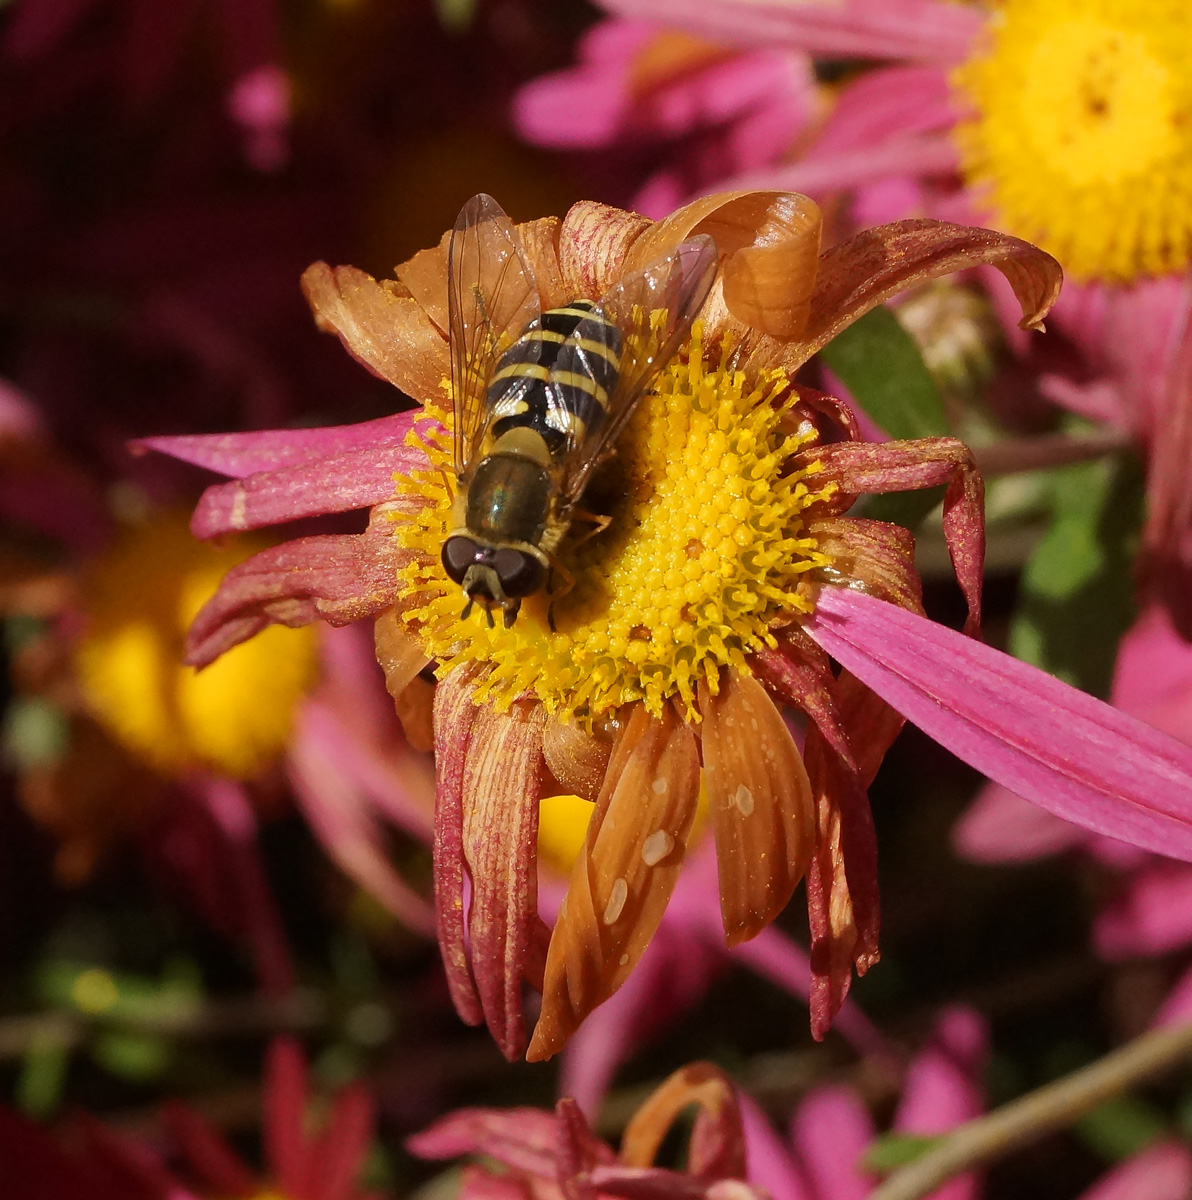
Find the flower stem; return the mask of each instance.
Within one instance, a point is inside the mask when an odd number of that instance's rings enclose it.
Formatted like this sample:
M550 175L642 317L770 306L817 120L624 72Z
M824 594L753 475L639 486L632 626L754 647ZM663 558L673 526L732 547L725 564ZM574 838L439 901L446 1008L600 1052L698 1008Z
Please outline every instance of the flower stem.
M1131 444L1130 439L1123 433L1109 428L1075 436L1060 434L1005 439L988 445L972 448L979 468L985 477L1018 473L1074 464L1119 452Z
M871 1195L869 1200L920 1200L949 1179L990 1162L1066 1126L1110 1098L1192 1055L1192 1022L1148 1032L1079 1071L1036 1090L980 1118L961 1125L921 1158L891 1175Z

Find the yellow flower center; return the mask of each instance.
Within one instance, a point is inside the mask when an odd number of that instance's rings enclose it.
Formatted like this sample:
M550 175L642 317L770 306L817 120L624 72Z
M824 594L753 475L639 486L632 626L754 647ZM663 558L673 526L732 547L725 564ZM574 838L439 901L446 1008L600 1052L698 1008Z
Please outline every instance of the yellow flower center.
M986 193L1001 225L1012 233L1043 244L1076 277L1123 281L1183 269L1192 257L1192 74L1187 64L1192 38L1192 7L1183 0L1007 0L991 20L987 49L958 70L953 80L973 115L957 127L963 167L967 180Z
M182 519L169 516L127 534L96 562L84 582L87 625L74 655L83 697L93 717L120 743L154 769L171 775L201 766L246 779L279 755L289 736L296 703L314 681L317 650L314 629L269 628L200 671L181 664L185 632L196 613L217 588L224 573L263 545L246 539L233 546L215 547L194 540Z
M695 687L701 677L716 691L720 667L747 670L746 654L775 643L768 624L780 610L810 611L813 605L799 584L806 572L828 563L803 528L802 512L827 492L810 490L806 479L820 468L787 471L787 458L813 435L785 433L782 418L793 402L784 373L774 370L751 382L723 359L713 368L704 363L698 331L684 353L663 371L636 411L619 443L613 486L590 488L584 504L607 504L608 528L590 538L577 520L559 552L575 586L553 596L554 632L547 621L552 598L543 593L527 599L513 628L489 627L479 606L463 620L464 597L442 569L439 554L451 518L447 439L422 431L433 470L417 473L413 484L428 503L398 537L418 553L401 578L411 603L404 616L444 672L469 661L490 664L475 692L477 699L506 708L518 695L531 694L558 717L586 722L628 702L642 701L654 715L674 696L693 720Z

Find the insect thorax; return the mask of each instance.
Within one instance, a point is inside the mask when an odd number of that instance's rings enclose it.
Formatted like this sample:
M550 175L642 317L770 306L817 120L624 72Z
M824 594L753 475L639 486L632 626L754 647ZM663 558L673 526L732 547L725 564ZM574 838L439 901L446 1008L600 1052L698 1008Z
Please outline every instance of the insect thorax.
M497 437L517 427L531 428L543 438L552 456L560 460L603 423L618 379L621 331L602 315L592 302L580 299L564 307L548 310L533 320L499 359L488 388L488 405L493 418L492 431Z
M548 522L554 488L549 473L541 463L521 453L502 452L498 450L486 456L477 466L468 487L466 505L466 527L469 533L498 544L515 542L538 546Z

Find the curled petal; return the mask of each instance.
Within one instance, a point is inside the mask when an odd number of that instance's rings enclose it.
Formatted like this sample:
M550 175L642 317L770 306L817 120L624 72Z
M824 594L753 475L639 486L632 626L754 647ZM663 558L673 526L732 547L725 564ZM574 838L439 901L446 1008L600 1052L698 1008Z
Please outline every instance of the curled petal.
M585 732L577 724L548 720L544 733L544 752L547 764L556 780L571 792L591 801L596 801L603 784L612 748L611 743Z
M534 274L543 308L548 309L564 304L569 298L561 271L559 251L562 222L558 217L550 216L519 224L516 228L523 245L526 260Z
M859 518L821 518L807 523L807 534L815 539L817 548L831 560L832 578L840 577L847 584L916 612L922 612L922 584L914 563L914 536L905 528L896 524Z
M667 707L660 718L651 717L638 705L615 746L605 783L589 824L584 848L576 861L549 947L541 1013L527 1057L534 1062L558 1052L587 1013L617 990L631 972L657 928L674 887L695 816L699 787L699 760L693 731Z
M444 339L449 336L447 267L449 246L452 234L448 229L435 247L417 252L407 261L395 267L394 273L398 281L421 307Z
M571 207L564 219L559 234L559 266L565 293L570 298L585 297L598 300L624 273L629 249L651 224L647 218L592 201L583 201Z
M1022 328L1037 328L1057 297L1063 277L1056 259L1023 240L988 230L916 218L869 229L827 250L820 258L819 276L811 300L811 316L805 333L795 342L784 345L776 343L758 349L757 365L784 365L790 373L866 312L901 291L946 274L987 263L999 269L1012 286L1023 310Z
M410 634L397 607L380 614L374 625L374 639L376 658L383 671L388 692L396 700L426 666L429 660L421 644Z
M395 491L395 477L427 465L424 453L403 445L359 450L275 471L255 473L248 477L206 488L191 519L191 529L197 538L210 538L224 533L250 530L312 516L367 508L392 498Z
M302 286L320 329L338 334L348 352L375 374L423 404L441 398L441 381L449 375L448 343L416 299L401 295L397 285L380 283L362 271L348 265L334 268L320 261L307 268L302 277Z
M620 1159L626 1166L651 1167L665 1137L680 1114L691 1105L699 1107L689 1146L687 1167L688 1173L704 1180L731 1178L743 1179L746 1173L745 1146L741 1114L735 1089L729 1079L717 1066L701 1061L681 1068L660 1084L632 1117L622 1137Z
M129 442L129 449L135 454L153 450L233 478L244 478L257 472L273 472L359 451L401 448L414 423L415 411L411 411L349 425L307 429L281 429L238 433L149 437Z
M475 712L463 775L462 849L473 887L469 921L471 967L484 1017L498 1045L509 1060L517 1059L525 1045L521 984L531 973L531 960L541 924L537 912L537 860L538 792L543 763L541 749L544 710L537 703L519 702L506 715L484 705Z
M360 535L327 535L293 540L263 551L240 563L226 574L216 593L198 613L188 633L185 660L189 665L204 667L227 650L274 623L296 627L322 620L336 626L367 618L393 606L397 598L396 570L401 552L392 543L393 526L379 505L367 531Z
M1192 749L1029 665L907 611L857 592L825 587L808 631L825 649L893 707L966 762L1033 803L1079 825L1166 856L1192 860Z
M433 853L434 892L438 939L449 989L457 1013L467 1024L478 1025L485 1019L471 975L464 929L464 855L462 837L465 768L473 729L480 708L471 700L475 673L465 666L452 671L436 685L434 699L434 723L436 782Z
M641 267L688 238L704 233L713 237L720 255L724 305L732 317L749 327L784 341L799 336L807 325L818 269L822 219L818 205L810 198L793 192L773 191L722 192L693 201L654 226L634 244L625 269Z
M784 721L762 684L752 677L729 671L723 678L719 695L712 696L705 681L699 683L699 706L703 717L702 744L705 778L717 852L722 917L729 946L750 939L779 915L806 871L815 835L814 806L806 769Z
M942 437L904 441L839 443L818 448L813 456L822 463L824 480L835 480L843 492L854 494L875 494L947 485L944 503L944 531L956 576L969 606L966 632L974 636L979 632L981 617L981 585L985 547L984 518L984 484L968 447L957 439ZM888 534L882 540L887 550L878 557L886 560L888 570L895 569L896 552Z

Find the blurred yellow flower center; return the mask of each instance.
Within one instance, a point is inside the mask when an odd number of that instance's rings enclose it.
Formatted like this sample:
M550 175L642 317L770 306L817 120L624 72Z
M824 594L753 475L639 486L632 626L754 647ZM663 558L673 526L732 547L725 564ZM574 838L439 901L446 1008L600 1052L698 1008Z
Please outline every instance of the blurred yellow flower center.
M194 540L182 518L168 517L126 534L94 564L83 585L87 624L74 656L82 694L93 717L120 743L155 770L171 775L202 767L244 778L257 773L281 752L290 733L296 703L315 680L316 646L314 630L272 627L230 651L201 672L181 664L186 628L230 568L262 546L244 540L234 546L216 547Z
M540 860L547 862L559 875L565 876L569 873L583 846L591 816L595 806L592 802L575 795L567 794L544 797L539 804L538 851Z
M1043 244L1075 277L1122 281L1184 269L1192 257L1192 72L1187 69L1192 36L1192 7L1183 0L1006 0L990 20L990 39L981 53L957 71L953 79L972 115L957 127L965 177L986 195L1000 224L1012 233Z
M807 478L820 468L788 472L785 462L807 437L784 432L782 418L793 402L784 373L774 370L751 382L723 361L709 369L697 333L682 356L663 370L619 441L615 487L590 487L584 504L604 505L611 524L594 537L577 521L559 554L575 585L554 598L555 632L548 624L549 595L529 597L512 629L489 628L479 605L464 621L462 591L444 573L439 555L450 518L449 459L445 439L422 427L433 470L418 473L414 483L428 504L398 535L404 544L420 551L401 574L406 593L416 602L404 616L443 671L473 660L491 665L476 688L476 699L505 707L521 694L534 694L553 715L587 721L614 707L641 700L654 715L673 696L692 720L696 682L705 677L715 692L721 666L747 670L746 654L775 643L767 625L779 610L811 611L812 603L798 586L805 572L828 563L803 528L802 512L825 492L809 490Z

